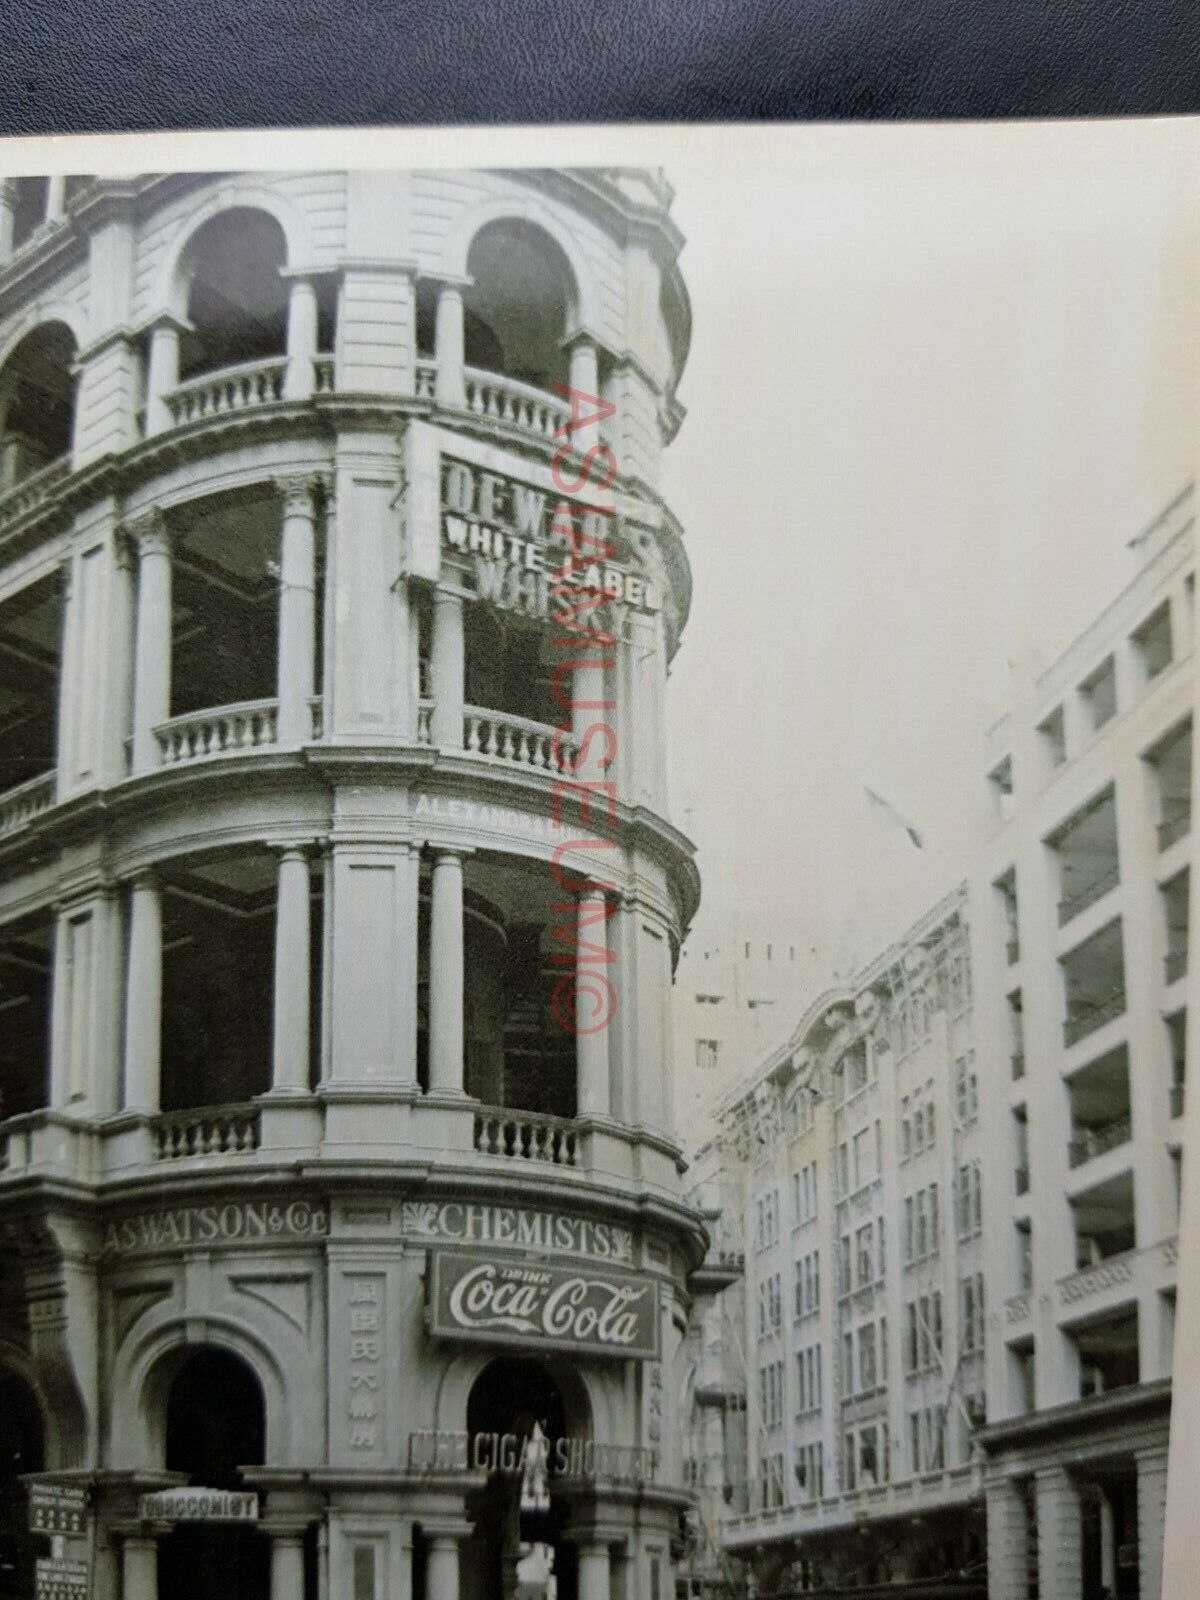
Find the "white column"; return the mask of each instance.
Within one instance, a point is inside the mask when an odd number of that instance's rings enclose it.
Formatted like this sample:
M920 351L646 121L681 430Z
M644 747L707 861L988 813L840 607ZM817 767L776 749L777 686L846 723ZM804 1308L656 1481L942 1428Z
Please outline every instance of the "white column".
M285 1530L276 1530L268 1527L267 1531L271 1545L270 1568L270 1600L304 1600L304 1533L290 1527Z
M431 692L434 702L431 720L431 741L436 748L462 749L463 741L463 711L465 691L465 652L463 599L458 595L439 588L434 593L430 666Z
M593 886L579 894L577 910L576 964L570 980L574 983L574 1025L576 1030L577 1116L608 1116L610 1107L608 1031L613 1022L611 997L616 992L611 966L604 958L608 952L605 890Z
M157 1540L150 1536L128 1534L124 1537L122 1552L122 1600L157 1600L158 1592L157 1569Z
M131 883L129 939L126 992L125 1079L125 1107L147 1113L158 1112L160 1104L162 1005L162 918L161 889L156 875L150 869L137 874Z
M435 1532L428 1536L426 1563L426 1594L429 1600L459 1600L460 1591L459 1558L459 1535Z
M310 1089L311 885L307 850L302 844L279 845L273 1008L274 1021L272 1091L278 1093L305 1093Z
M60 220L65 212L65 194L66 174L55 174L48 177L45 221L52 222Z
M610 1554L608 1544L601 1542L590 1542L580 1544L578 1558L578 1588L579 1600L611 1600L610 1569Z
M278 480L276 486L282 500L282 519L279 591L277 687L278 701L277 741L282 747L312 740L311 699L315 692L315 533L314 484L311 478L300 476Z
M165 398L179 385L179 324L170 316L163 316L151 328L148 366L145 424L145 435L151 437L172 427L172 417Z
M14 222L17 203L17 185L14 179L0 180L0 262L8 260L13 252Z
M318 305L315 285L310 278L295 277L290 282L287 328L287 362L283 392L284 400L305 400L312 396L315 386L315 362L318 340Z
M1039 1600L1082 1600L1082 1512L1079 1488L1065 1469L1056 1467L1039 1471L1036 1475L1038 1534Z
M1139 1585L1139 1592L1150 1600L1187 1592L1172 1587L1164 1581L1164 1540L1168 1475L1168 1449L1164 1446L1136 1451Z
M598 357L595 342L587 335L577 335L569 344L569 387L578 394L596 399L600 399L598 368ZM581 430L580 438L573 440L582 450L601 442L599 423L593 423ZM590 406L584 414L590 414Z
M435 355L437 366L435 397L437 405L458 408L465 407L464 361L465 357L463 297L461 285L445 282L440 287L437 304L435 326Z
M133 749L132 770L136 774L152 770L159 765L159 749L153 730L169 716L171 677L171 628L172 586L170 537L161 513L153 512L128 528L138 549L138 587L134 674Z
M1028 1534L1026 1504L1021 1488L1010 1479L997 1483L988 1483L986 1490L987 1547L988 1559L988 1600L1028 1600Z
M572 735L581 742L588 730L592 729L586 753L577 766L575 776L582 781L601 782L614 776L609 757L617 754L617 731L614 725L614 706L606 689L605 653L610 647L597 642L590 645L587 656L574 668L572 691ZM603 804L597 796L597 808L602 814ZM612 729L611 735L604 731L606 727Z
M459 1093L463 1092L464 1012L463 859L458 851L436 850L432 861L429 980L429 1090L438 1093Z

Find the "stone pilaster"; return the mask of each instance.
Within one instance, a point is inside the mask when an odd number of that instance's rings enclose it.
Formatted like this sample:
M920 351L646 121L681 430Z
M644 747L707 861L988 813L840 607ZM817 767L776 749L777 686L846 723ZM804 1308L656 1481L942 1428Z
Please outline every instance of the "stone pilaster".
M1037 1471L1036 1479L1038 1534L1039 1600L1083 1600L1082 1543L1082 1512L1079 1488L1065 1468L1055 1467Z
M986 1501L988 1568L988 1600L1028 1600L1028 1524L1026 1502L1022 1487L1010 1478L987 1485Z

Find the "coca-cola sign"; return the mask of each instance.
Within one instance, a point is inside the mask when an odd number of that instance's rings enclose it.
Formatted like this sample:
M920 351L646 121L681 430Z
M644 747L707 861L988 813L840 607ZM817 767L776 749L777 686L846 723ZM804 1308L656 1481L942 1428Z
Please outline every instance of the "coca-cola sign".
M582 1265L553 1265L472 1251L433 1250L430 1286L430 1328L439 1337L531 1347L569 1349L617 1358L654 1359L658 1354L658 1297L656 1281L637 1274Z

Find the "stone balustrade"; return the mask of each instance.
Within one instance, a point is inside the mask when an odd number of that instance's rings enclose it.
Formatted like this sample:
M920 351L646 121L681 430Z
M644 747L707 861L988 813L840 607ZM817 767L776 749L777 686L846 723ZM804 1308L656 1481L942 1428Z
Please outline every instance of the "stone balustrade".
M535 721L478 707L464 707L464 748L469 754L482 756L505 763L544 771L571 772L574 764L566 758L578 752L578 741L569 733Z
M222 369L188 381L166 396L165 402L174 426L180 426L220 415L246 410L282 400L287 361L281 356Z
M12 522L50 500L71 473L71 461L69 456L62 456L24 478L0 495L0 526Z
M278 705L275 699L262 699L191 713L171 719L155 728L162 765L168 767L182 765L207 758L261 750L276 744Z
M490 1108L476 1112L474 1130L474 1149L481 1154L573 1167L577 1165L577 1132L569 1121L529 1112Z
M157 1160L176 1160L195 1156L245 1154L258 1150L260 1139L260 1117L257 1108L242 1106L206 1107L184 1112L167 1114L154 1120L154 1155Z
M469 367L464 370L466 408L480 422L549 440L566 437L564 431L571 415L569 403L537 388L506 376Z
M418 359L415 365L415 395L418 400L433 401L435 397L435 391L437 372L437 362L429 359Z
M0 795L0 838L18 831L55 804L57 774L54 769Z

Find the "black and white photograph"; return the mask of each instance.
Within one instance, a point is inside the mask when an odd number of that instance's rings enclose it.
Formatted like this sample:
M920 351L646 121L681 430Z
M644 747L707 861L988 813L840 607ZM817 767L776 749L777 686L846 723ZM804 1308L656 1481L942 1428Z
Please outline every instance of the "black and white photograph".
M1200 437L1200 123L1187 121L237 133L0 141L0 1600L1185 1600L1200 1593L1190 1522L1199 1451L1200 1180L1184 1163L1197 1024L1189 967L1195 707L1194 484Z

